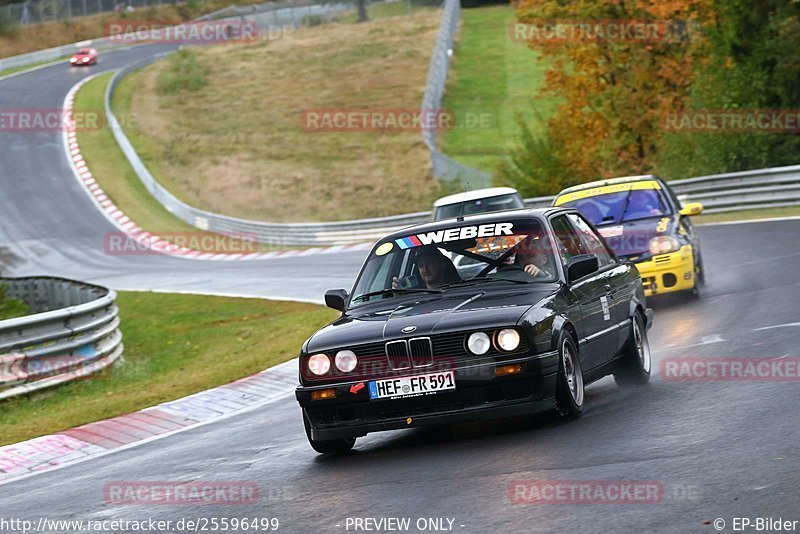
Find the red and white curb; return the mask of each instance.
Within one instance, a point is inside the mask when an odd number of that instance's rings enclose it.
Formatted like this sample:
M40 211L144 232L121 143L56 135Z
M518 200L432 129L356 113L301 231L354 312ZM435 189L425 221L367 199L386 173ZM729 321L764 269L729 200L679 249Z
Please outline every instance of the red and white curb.
M239 260L257 260L335 253L345 251L370 250L372 243L361 243L308 248L300 250L285 250L265 252L237 253L219 253L205 252L177 245L142 229L114 204L95 180L81 153L74 125L64 125L63 142L66 155L75 177L100 211L123 233L143 247L158 252L188 259L228 261ZM103 72L83 79L71 88L64 99L63 110L65 118L71 117L75 95L83 85Z
M0 448L0 485L17 480L130 448L186 430L218 421L271 403L286 396L293 391L297 384L297 359L289 361L246 378L212 389L136 412L85 425Z

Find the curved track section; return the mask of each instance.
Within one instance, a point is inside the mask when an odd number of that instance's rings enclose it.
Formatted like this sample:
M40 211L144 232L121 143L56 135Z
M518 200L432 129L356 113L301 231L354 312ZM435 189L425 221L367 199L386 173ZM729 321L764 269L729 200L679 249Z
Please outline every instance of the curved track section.
M237 295L266 296L321 302L324 291L332 287L349 287L364 256L364 251L341 251L304 257L300 254L261 261L235 262L215 262L213 267L182 258L156 254L129 256L115 256L104 253L104 234L119 231L97 208L74 177L64 152L61 132L22 132L0 131L0 270L7 276L41 275L48 274L78 278L120 289L143 289L212 292ZM60 64L0 81L0 105L6 110L59 110L70 88L83 78L105 70L115 69L169 49L171 45L140 46L103 54L98 68L79 69Z
M589 387L586 417L573 423L545 418L454 426L449 429L415 429L372 435L360 440L352 456L320 458L307 446L297 405L291 397L260 409L79 464L0 486L4 514L26 519L129 520L229 517L278 517L283 533L347 533L348 518L411 518L414 533L417 518L449 518L455 532L712 532L714 519L724 518L730 531L733 517L800 519L797 493L800 432L797 381L684 382L655 377L649 387L621 391L609 378ZM102 253L102 234L114 228L94 207L71 175L57 134L1 134L0 142L0 238L11 273L60 273L120 287L198 290L319 299L325 287L350 285L363 253L337 254L213 265L161 256L111 257ZM709 283L701 300L652 300L657 316L651 339L656 370L667 358L796 357L800 310L800 252L796 251L799 220L700 228ZM105 485L120 481L249 481L261 487L258 501L242 506L120 505L104 501ZM537 481L651 481L663 488L660 500L649 504L521 504L514 498L513 483ZM85 73L58 65L0 83L0 100L8 107L59 107L65 93ZM102 68L112 68L164 49L155 45L104 55Z

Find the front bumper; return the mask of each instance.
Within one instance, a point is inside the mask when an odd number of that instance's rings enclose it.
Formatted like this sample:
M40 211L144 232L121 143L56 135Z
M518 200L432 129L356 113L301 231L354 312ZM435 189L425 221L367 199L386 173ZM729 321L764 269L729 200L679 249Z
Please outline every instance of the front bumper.
M367 386L353 394L349 387L357 382L343 384L296 388L296 398L308 417L312 440L328 440L363 436L370 432L505 417L540 412L553 408L558 364L557 351L500 362L493 362L455 369L457 389L428 396L393 399L370 400ZM522 366L522 373L495 377L494 367L517 363ZM311 391L329 388L336 389L336 399L311 400Z
M672 253L657 255L648 260L635 263L637 269L640 273L646 297L654 295L694 289L696 282L693 249L692 245L685 245L679 250Z

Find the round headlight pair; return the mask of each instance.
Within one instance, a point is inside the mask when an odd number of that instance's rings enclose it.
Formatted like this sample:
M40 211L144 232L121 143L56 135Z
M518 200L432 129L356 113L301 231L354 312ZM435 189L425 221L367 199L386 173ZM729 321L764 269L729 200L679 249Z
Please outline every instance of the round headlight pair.
M497 343L500 350L509 352L514 350L519 347L521 339L518 331L514 329L509 328L498 331L496 339ZM467 343L467 347L469 351L476 355L483 355L487 353L491 347L491 338L484 332L475 332L468 337Z
M331 366L331 360L326 354L315 354L310 357L307 364L308 369L313 375L320 376L327 374L330 370ZM336 355L334 359L336 368L343 372L351 372L357 367L357 358L354 352L347 350L341 350Z

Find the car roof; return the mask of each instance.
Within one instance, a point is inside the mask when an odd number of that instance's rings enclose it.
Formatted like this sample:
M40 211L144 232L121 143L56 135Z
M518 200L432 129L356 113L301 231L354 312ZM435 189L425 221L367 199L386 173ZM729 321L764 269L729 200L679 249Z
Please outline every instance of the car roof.
M654 180L660 182L662 181L655 175L650 174L648 175L639 175L622 177L600 180L577 185L562 190L557 196L564 194L598 187L618 184L622 183L647 181Z
M553 212L575 212L575 208L557 207L551 206L549 207L512 210L464 216L463 218L452 218L410 226L384 236L380 241L392 240L414 234L451 228L473 225L529 219L533 218L541 219Z
M485 198L489 198L509 194L519 194L516 189L508 187L495 187L493 188L487 188L453 194L440 198L434 202L433 206L437 207Z

